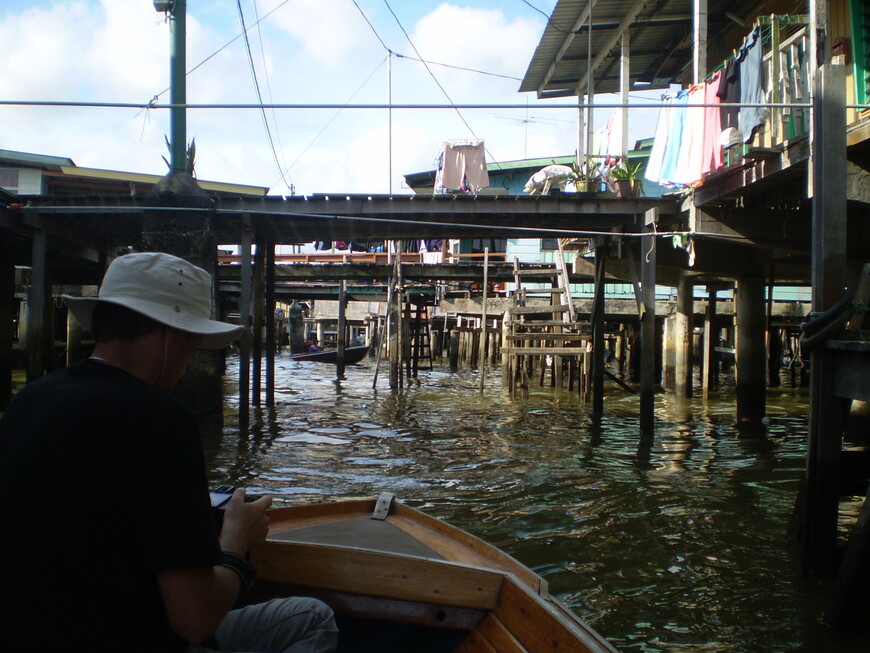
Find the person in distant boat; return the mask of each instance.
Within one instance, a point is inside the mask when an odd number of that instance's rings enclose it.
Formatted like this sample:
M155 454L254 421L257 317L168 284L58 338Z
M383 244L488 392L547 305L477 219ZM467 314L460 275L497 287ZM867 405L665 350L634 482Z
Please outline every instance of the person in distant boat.
M237 337L242 327L211 320L211 275L182 259L159 252L122 255L109 266L97 298L62 298L84 328L91 330L97 343L91 358L25 385L0 419L0 521L3 525L0 554L6 563L0 582L0 643L8 651L59 651L63 650L144 652L267 651L326 653L336 649L337 631L332 611L318 600L303 598L281 599L233 610L238 594L252 583L255 572L246 557L251 546L267 536L269 496L246 503L244 490L236 490L230 500L219 533L211 507L198 428L192 413L167 394L183 373L195 348L223 348Z
M324 350L324 348L318 345L317 337L313 337L312 340L306 342L307 352L314 353L319 352Z

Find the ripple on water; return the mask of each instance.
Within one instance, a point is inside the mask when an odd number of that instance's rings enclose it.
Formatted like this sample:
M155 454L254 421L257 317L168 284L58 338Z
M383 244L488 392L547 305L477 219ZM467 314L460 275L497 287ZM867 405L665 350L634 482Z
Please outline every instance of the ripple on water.
M345 381L335 382L333 366L287 364L275 381L287 403L262 418L262 427L239 438L232 396L227 396L228 422L220 446L208 452L211 480L258 486L275 493L277 501L299 503L376 495L385 490L500 547L545 577L553 594L625 651L865 651L865 638L836 635L816 625L827 591L801 579L796 556L784 538L804 460L807 391L784 387L772 392L768 408L772 421L764 437L745 438L735 427L734 390L722 389L720 398L676 402L666 394L656 396L657 432L652 446L640 446L638 435L638 398L609 389L604 415L596 418L568 391L532 388L528 399L508 396L496 370L487 375L485 393L478 393L478 375L437 368L394 394L381 375L377 393L371 389L373 366L366 363L347 369ZM231 377L237 359L228 359Z

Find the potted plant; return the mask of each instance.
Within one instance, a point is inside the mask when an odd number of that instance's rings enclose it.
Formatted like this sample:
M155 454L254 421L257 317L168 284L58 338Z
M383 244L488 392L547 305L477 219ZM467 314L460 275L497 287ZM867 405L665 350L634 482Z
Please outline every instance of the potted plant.
M621 160L611 168L610 173L615 183L617 195L622 198L629 198L639 196L641 188L641 172L643 165L640 161L632 163L625 160Z
M575 161L570 165L575 174L574 187L577 192L594 192L598 191L602 182L602 166L601 162L593 161L580 165Z

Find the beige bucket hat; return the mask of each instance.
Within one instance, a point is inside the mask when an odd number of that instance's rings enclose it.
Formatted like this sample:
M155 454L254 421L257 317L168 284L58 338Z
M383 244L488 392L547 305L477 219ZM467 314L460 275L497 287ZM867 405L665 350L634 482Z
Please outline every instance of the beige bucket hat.
M107 270L97 297L79 297L62 295L63 301L85 330L90 329L93 309L98 302L107 302L126 307L158 322L187 332L203 336L202 348L217 349L228 345L239 336L243 327L210 319L212 302L212 278L209 273L183 259L161 252L144 252L124 255L114 260Z

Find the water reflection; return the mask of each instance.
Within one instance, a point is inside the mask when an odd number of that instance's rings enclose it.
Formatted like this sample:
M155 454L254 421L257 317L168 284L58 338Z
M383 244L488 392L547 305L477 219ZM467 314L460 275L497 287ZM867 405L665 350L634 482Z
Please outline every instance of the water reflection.
M595 416L569 392L530 387L527 398L510 398L495 371L488 373L484 395L478 392L478 376L435 368L399 393L372 389L373 363L348 367L345 381L334 381L334 367L279 359L275 409L252 408L250 427L240 432L234 397L228 393L224 434L206 442L212 482L240 484L275 495L278 504L373 496L386 490L501 547L548 579L551 591L623 650L769 651L864 651L866 644L817 626L827 591L800 578L797 556L784 537L802 468L806 433L807 391L788 387L770 391L770 426L749 438L735 426L733 392L707 402L657 396L657 430L654 442L642 442L638 434L638 399L614 389L608 395L603 416Z

